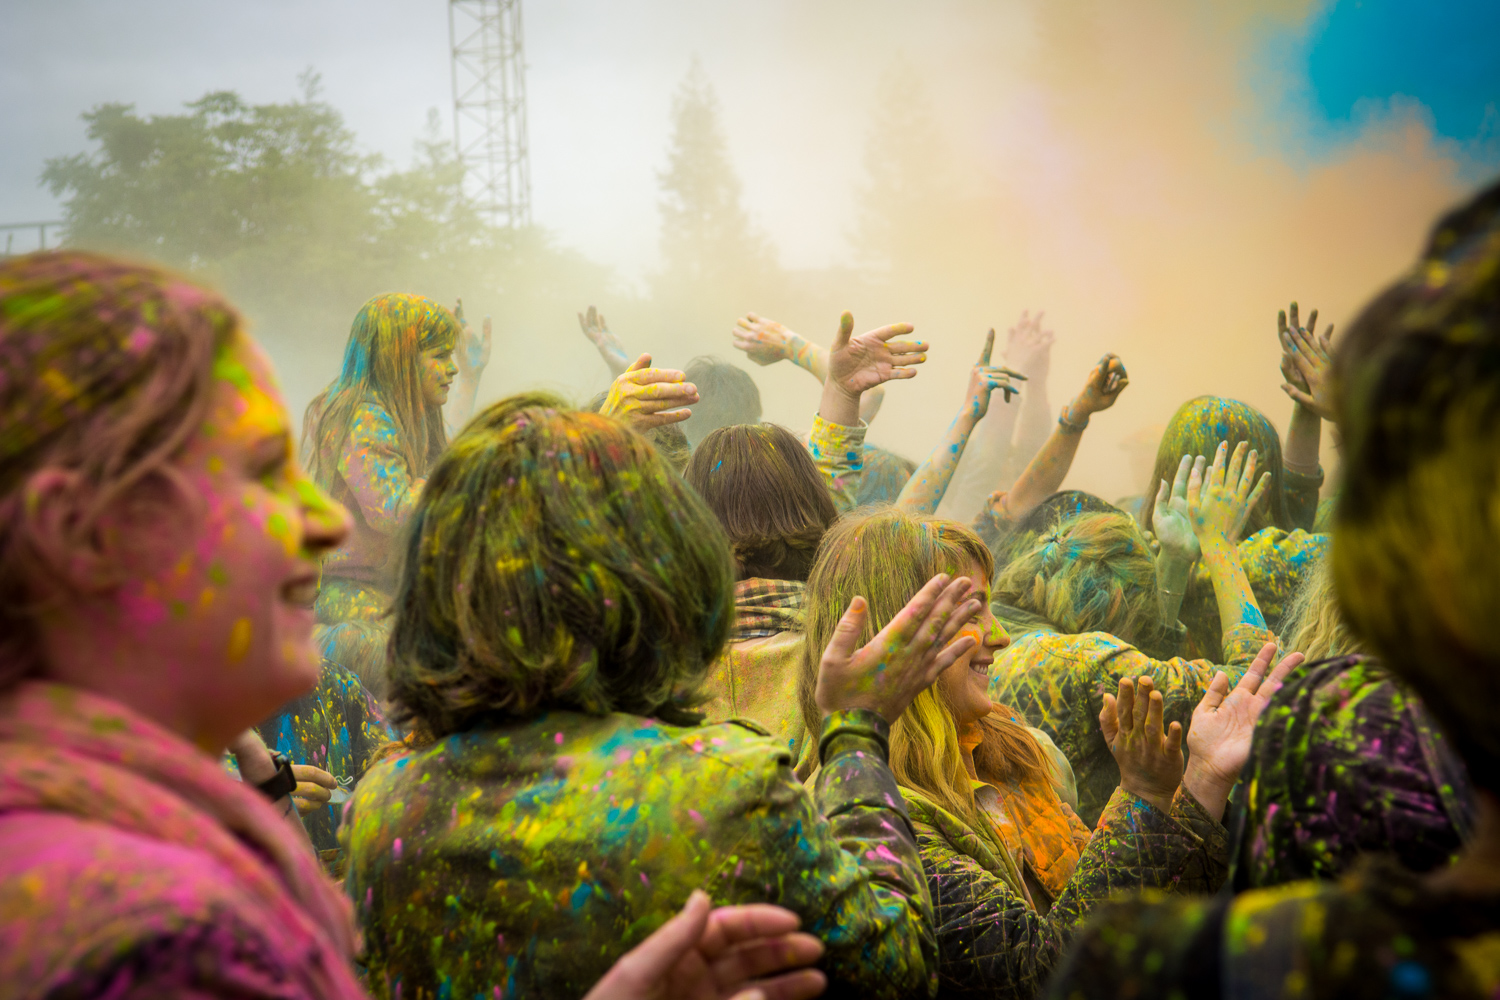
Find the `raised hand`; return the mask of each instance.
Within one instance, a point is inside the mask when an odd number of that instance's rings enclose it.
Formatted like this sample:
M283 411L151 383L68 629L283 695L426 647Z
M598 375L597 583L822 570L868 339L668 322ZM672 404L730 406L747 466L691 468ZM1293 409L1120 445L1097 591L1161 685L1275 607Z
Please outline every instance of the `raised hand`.
M1163 555L1188 564L1195 562L1200 556L1200 546L1194 530L1188 501L1190 484L1200 490L1206 464L1206 458L1184 455L1181 460L1173 482L1160 480L1153 511L1152 526Z
M643 354L623 373L614 380L600 412L626 420L636 429L643 431L662 425L679 422L691 416L691 410L683 408L700 401L695 385L685 381L685 373L678 370L651 368L651 355Z
M1013 380L1026 381L1027 376L1005 367L991 366L990 362L995 338L995 331L990 328L978 362L971 371L966 399L962 413L977 421L987 413L991 394L995 390L1003 391L1007 404L1013 394L1019 394L1019 389L1013 385Z
M1216 820L1222 815L1231 789L1237 780L1248 758L1256 722L1290 670L1301 664L1305 658L1301 653L1288 654L1267 676L1267 670L1277 651L1276 643L1267 643L1232 691L1227 676L1222 670L1216 674L1193 714L1187 739L1190 762L1183 780L1188 789Z
M1128 375L1121 359L1113 353L1108 353L1101 358L1091 371L1084 387L1068 407L1067 416L1070 423L1086 423L1089 415L1111 408L1129 383Z
M1317 311L1311 312L1306 328L1299 325L1298 306L1295 302L1290 305L1290 322L1286 311L1278 312L1278 335L1283 351L1281 370L1286 381L1281 387L1293 400L1323 419L1333 420L1335 415L1331 395L1331 351L1334 326L1330 323L1321 334L1316 333Z
M1248 441L1237 444L1233 457L1226 464L1227 442L1221 442L1201 485L1191 482L1186 493L1193 530L1201 545L1206 545L1212 539L1236 543L1250 513L1261 500L1269 484L1271 474L1265 473L1256 481L1257 453L1249 450Z
M912 333L914 329L910 324L901 323L885 326L856 336L852 335L854 317L847 311L841 315L839 330L830 352L828 381L833 383L843 392L852 397L890 380L916 377L914 366L925 362L928 344L918 340L894 339Z
M748 313L736 321L736 326L732 333L734 346L745 353L749 359L762 366L768 365L790 358L793 341L803 340L779 322L753 313Z
M591 305L586 313L577 314L582 332L595 346L613 374L617 376L627 369L629 360L618 337L610 331L603 314Z
M482 335L475 335L464 316L462 300L458 299L454 313L460 324L461 332L459 343L455 345L454 358L460 378L476 382L489 362L492 348L492 322L490 316L485 316L482 323Z
M708 895L695 890L683 910L618 961L583 1000L751 1000L811 1000L826 989L826 976L816 969L806 968L822 956L823 946L815 936L798 932L799 918L790 911L766 903L712 909Z
M1050 367L1050 351L1055 338L1053 331L1042 328L1043 311L1032 318L1028 311L1024 311L1017 324L1009 329L1004 354L1005 364L1031 378L1045 380Z
M1120 788L1145 800L1163 812L1170 812L1172 798L1183 776L1182 727L1176 721L1163 731L1164 700L1150 677L1142 676L1137 679L1120 678L1117 695L1104 694L1104 706L1099 718L1103 737L1120 767Z
M973 636L959 636L960 630L982 609L982 602L976 598L973 583L967 577L934 576L868 644L855 648L869 612L865 598L854 596L821 657L814 698L823 713L859 708L870 709L894 724L912 700L943 671L977 643Z

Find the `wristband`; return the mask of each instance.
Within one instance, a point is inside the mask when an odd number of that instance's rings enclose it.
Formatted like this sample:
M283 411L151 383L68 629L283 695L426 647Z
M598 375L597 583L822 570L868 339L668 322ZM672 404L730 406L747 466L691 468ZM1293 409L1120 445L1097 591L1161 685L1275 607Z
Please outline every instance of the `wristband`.
M293 772L290 758L280 751L271 751L271 758L276 767L276 772L265 781L254 786L271 801L275 802L291 794L296 788L297 780Z
M1087 415L1081 424L1071 422L1067 419L1070 407L1065 406L1059 415L1058 422L1059 426L1069 433L1081 433L1086 429L1089 423L1089 419Z

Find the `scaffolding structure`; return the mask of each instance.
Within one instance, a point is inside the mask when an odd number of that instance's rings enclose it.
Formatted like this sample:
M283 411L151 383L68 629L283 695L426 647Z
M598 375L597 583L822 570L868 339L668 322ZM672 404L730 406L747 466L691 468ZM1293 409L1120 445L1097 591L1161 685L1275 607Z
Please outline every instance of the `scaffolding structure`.
M455 148L464 168L464 191L476 207L492 224L515 228L530 225L531 213L521 8L521 0L450 0L449 13L454 103Z

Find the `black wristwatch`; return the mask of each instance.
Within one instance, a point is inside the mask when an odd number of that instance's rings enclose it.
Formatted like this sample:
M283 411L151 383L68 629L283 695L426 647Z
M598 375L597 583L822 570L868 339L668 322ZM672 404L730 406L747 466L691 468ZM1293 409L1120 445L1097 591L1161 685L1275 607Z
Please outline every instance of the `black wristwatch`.
M295 790L298 781L293 772L290 758L280 751L271 751L270 756L277 769L273 776L254 786L272 802L278 801Z

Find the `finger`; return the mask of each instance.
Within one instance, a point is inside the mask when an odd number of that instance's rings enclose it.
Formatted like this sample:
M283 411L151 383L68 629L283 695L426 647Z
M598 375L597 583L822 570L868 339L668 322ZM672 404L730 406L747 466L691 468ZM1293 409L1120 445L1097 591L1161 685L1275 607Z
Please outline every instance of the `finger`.
M1024 374L1006 367L1001 366L993 369L995 371L1003 374L1010 378L1023 381L1029 381L1029 377Z
M914 333L914 326L908 323L896 323L870 331L864 336L870 336L883 342L888 341L893 337Z
M970 650L978 645L977 639L970 635L964 635L959 637L936 653L927 667L923 687L927 686L934 682L939 675Z
M482 327L482 348L483 352L487 353L491 350L493 326L491 316L484 316Z
M631 414L628 419L639 430L649 430L657 427L680 422L690 418L692 414L691 409L676 409L668 411L655 413L643 413Z
M1223 484L1231 490L1237 489L1242 477L1242 473L1244 468L1249 450L1249 441L1241 441L1236 446L1225 473Z
M847 662L854 654L858 646L858 640L864 628L868 609L867 601L862 596L854 596L835 628L833 635L825 649L823 656L823 661Z
M1253 695L1260 686L1277 651L1276 643L1272 642L1265 644L1247 668L1245 673L1236 686L1236 690L1242 690Z
M1159 726L1155 729L1147 729L1151 705L1151 696L1154 692L1154 685L1150 678L1145 676L1141 676L1136 679L1136 685L1134 707L1134 727L1140 732L1150 735L1159 734Z
M1134 680L1128 677L1122 677L1119 682L1116 696L1117 704L1117 725L1120 732L1125 735L1131 734L1135 728L1135 712L1136 690Z
M930 346L927 342L919 340L892 340L885 343L887 350L894 356L900 356L910 354L923 354L927 352Z
M1166 506L1169 494L1169 485L1165 479L1160 479L1155 500L1155 505L1158 511Z
M823 954L823 946L816 937L805 933L788 933L772 936L761 936L729 948L711 962L710 973L722 990L732 989L769 975L798 969L815 963Z
M1199 503L1204 482L1207 461L1206 456L1195 456L1188 484L1187 499L1190 507L1196 507Z
M331 794L330 790L320 785L308 782L298 782L292 795L305 801L317 805L328 804L331 800Z
M651 355L642 353L630 367L626 369L626 373L641 371L650 368L651 362Z
M1259 457L1257 450L1251 449L1246 456L1242 472L1235 484L1236 495L1242 499L1247 496L1255 481L1255 474Z
M1295 401L1310 409L1314 408L1315 401L1311 395L1296 387L1289 384L1283 384L1281 387L1284 392Z
M1183 732L1181 724L1175 721L1168 726L1164 742L1164 752L1169 755L1176 754L1180 760Z
M817 969L804 969L759 982L753 986L734 994L731 1000L810 1000L823 994L827 987L826 975Z
M638 372L636 376L623 382L620 389L635 398L644 399L657 399L696 393L696 385L685 381L684 372L659 369L648 369Z
M985 341L978 364L981 366L988 366L990 364L995 337L995 331L992 327L987 333Z
M731 946L763 938L775 938L790 934L800 928L800 917L794 912L772 904L756 903L715 908L696 947L708 958L713 959Z
M1116 707L1116 699L1114 695L1106 694L1103 696L1104 704L1099 716L1100 729L1107 746L1113 746L1119 731L1119 726Z
M1257 509L1268 489L1271 481L1271 474L1267 472L1262 474L1246 501L1244 509L1247 515Z
M1193 463L1193 457L1185 454L1181 459L1171 489L1171 495L1175 498L1185 499L1189 478Z
M967 607L972 582L966 577L952 578L941 590L916 631L916 642L931 647L941 646L955 636L966 620L978 611ZM961 614L968 611L966 618Z
M832 351L840 351L847 347L852 337L853 321L852 313L846 311L841 314L839 328L832 347Z
M699 940L708 921L711 909L709 897L700 890L695 890L681 912L665 923L644 941L621 958L613 971L621 974L627 982L655 982L661 979Z
M1199 704L1200 708L1216 711L1228 695L1230 688L1227 674L1222 671L1217 671L1207 688ZM1243 677L1240 684L1243 685Z
M1143 722L1144 732L1148 739L1161 740L1165 737L1163 726L1164 706L1164 698L1160 691L1150 691L1145 700L1146 711Z
M1223 485L1225 478L1225 468L1227 464L1228 446L1227 442L1221 442L1216 450L1214 459L1208 471L1207 480L1207 485L1215 487Z
M1298 309L1298 305L1295 301L1290 304L1289 311L1289 329L1294 331L1300 327Z
M1325 355L1330 357L1334 328L1334 324L1330 323L1327 326L1319 341Z
M1306 326L1306 330L1311 337L1315 334L1318 316L1318 311L1315 307L1310 314Z
M337 782L333 775L325 770L312 765L294 764L292 767L293 775L299 782L306 781L321 785L326 788L333 789L337 787Z
M918 373L914 369L907 367L898 367L891 370L887 380L909 379L916 377ZM921 364L926 360L924 356L919 356L905 363L909 365Z
M1284 657L1261 685L1257 693L1264 699L1269 699L1284 683L1287 675L1306 660L1305 654L1298 652L1293 652Z

